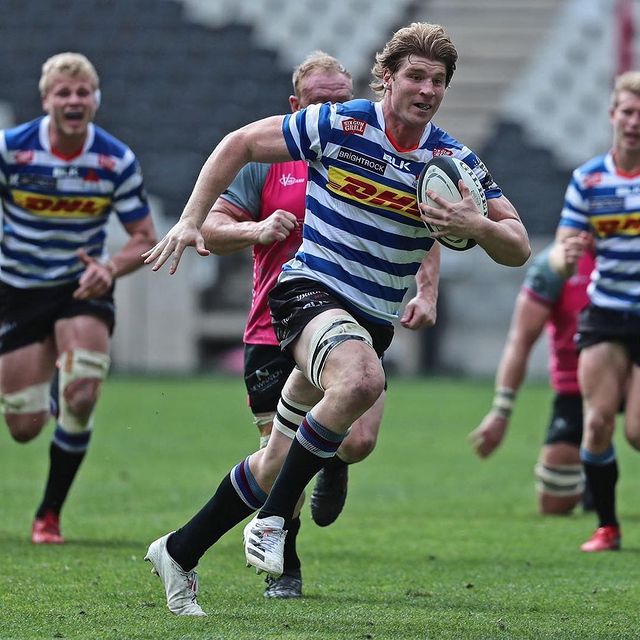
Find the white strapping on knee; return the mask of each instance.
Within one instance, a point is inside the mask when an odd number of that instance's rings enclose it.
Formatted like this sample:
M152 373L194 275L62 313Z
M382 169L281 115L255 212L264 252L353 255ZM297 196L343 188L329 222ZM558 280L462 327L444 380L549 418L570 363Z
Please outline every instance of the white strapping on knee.
M275 412L267 412L269 413L253 414L253 423L261 432L263 427L267 425L272 425L275 416ZM259 448L262 449L266 447L269 440L270 434L263 435L262 432L259 439Z
M21 414L36 413L44 411L49 411L50 404L49 399L50 387L50 383L41 383L26 387L16 392L9 393L0 395L0 411L4 414Z
M83 379L96 379L101 381L105 379L109 370L110 362L110 357L105 353L83 349L77 349L70 351L66 351L59 357L57 364L59 371L59 405L60 409L58 423L61 428L70 433L77 433L92 429L92 415L84 422L74 415L65 398L65 391L68 385L76 380Z
M369 346L373 347L372 337L366 329L357 323L352 316L345 314L330 317L325 324L317 329L310 342L305 375L310 382L317 388L324 391L321 382L322 373L329 353L337 346L347 340L358 340L366 342Z
M536 480L536 487L539 492L560 497L576 496L581 494L584 490L585 482L582 465L546 465L542 463L537 463L534 469L534 473Z
M277 407L276 415L273 421L273 427L290 439L293 439L298 428L305 416L311 409L314 405L306 405L292 401L286 394L282 394Z

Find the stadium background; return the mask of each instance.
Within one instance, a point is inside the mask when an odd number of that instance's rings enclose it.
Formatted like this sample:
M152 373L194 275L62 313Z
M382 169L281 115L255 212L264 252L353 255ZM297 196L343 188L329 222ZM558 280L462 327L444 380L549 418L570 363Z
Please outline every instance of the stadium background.
M177 219L206 156L227 132L257 118L288 111L291 68L318 47L338 57L353 72L357 96L370 97L368 82L373 56L395 29L415 20L443 23L459 50L459 67L435 122L478 152L521 214L536 250L548 241L555 228L571 168L608 148L607 99L615 71L633 66L635 0L323 0L114 0L0 0L0 128L41 115L37 84L43 60L64 49L83 52L94 62L101 77L103 102L96 121L131 146L140 159L159 231L164 232ZM191 255L175 277L143 270L117 283L119 314L113 349L114 369L125 373L187 373L216 370L239 371L241 336L250 293L250 253L238 255L204 260ZM440 373L480 376L493 376L509 322L512 306L525 269L498 268L478 249L464 254L443 251L438 325L432 330L413 334L400 328L386 364L397 374ZM545 375L545 343L537 346L529 371L534 375ZM114 240L122 238L114 227Z

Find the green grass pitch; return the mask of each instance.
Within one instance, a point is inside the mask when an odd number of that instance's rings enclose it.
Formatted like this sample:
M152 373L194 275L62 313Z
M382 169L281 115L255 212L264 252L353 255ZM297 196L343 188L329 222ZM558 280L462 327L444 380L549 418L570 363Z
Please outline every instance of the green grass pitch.
M344 512L335 524L323 530L314 525L305 506L299 544L303 565L305 599L298 601L273 601L262 598L263 579L244 567L240 525L226 535L200 562L200 603L210 616L197 619L175 617L166 609L161 585L142 558L150 541L185 522L211 496L223 474L257 446L257 435L248 411L240 378L139 379L112 376L104 386L92 446L63 513L63 532L69 542L62 547L35 547L29 541L30 523L43 488L51 424L34 443L18 446L3 429L0 444L0 639L160 640L417 639L615 639L639 637L640 504L637 497L640 460L617 433L621 474L618 495L624 537L622 552L587 555L577 549L595 527L594 515L577 513L570 517L544 518L537 515L531 474L548 418L551 393L545 384L529 384L520 394L510 433L501 449L489 460L476 460L465 439L484 414L492 397L492 383L444 379L390 379L387 407L377 449L367 461L351 467L349 494Z

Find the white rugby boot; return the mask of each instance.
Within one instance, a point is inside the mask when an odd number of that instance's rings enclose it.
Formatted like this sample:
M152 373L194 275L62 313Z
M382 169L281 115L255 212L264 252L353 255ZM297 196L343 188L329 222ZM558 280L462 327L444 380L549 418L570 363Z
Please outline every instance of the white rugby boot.
M284 518L277 516L270 516L266 518L260 519L256 515L245 527L243 532L245 555L247 566L254 566L258 574L264 571L275 578L279 578L283 572L284 561L283 556L285 539L287 532L284 528Z
M198 589L198 577L195 570L185 571L171 558L166 547L167 539L175 532L171 532L166 535L152 542L143 560L150 562L153 567L152 572L159 576L163 583L166 594L168 609L176 615L193 616L207 616L196 601Z

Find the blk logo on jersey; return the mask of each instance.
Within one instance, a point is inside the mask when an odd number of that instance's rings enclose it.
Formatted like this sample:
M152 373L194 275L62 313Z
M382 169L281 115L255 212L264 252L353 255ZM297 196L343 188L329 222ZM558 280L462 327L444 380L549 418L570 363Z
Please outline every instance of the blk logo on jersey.
M398 170L415 174L415 171L412 171L410 162L398 157L385 152L383 155L384 160L395 167Z
M64 196L46 196L26 191L12 190L13 201L20 207L37 216L72 218L93 218L101 215L109 209L111 202L109 198L99 197Z
M416 220L420 219L415 194L396 190L386 185L350 173L342 169L333 166L329 168L327 189L348 199L398 213L406 217Z

